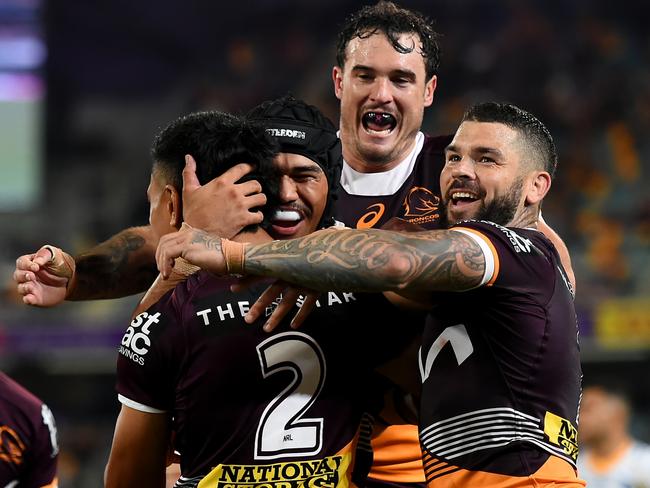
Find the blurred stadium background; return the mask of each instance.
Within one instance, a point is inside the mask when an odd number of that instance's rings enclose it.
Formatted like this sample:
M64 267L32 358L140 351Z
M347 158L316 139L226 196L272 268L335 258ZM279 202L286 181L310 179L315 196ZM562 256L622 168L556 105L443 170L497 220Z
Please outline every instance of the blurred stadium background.
M113 388L116 348L135 299L68 304L52 310L23 307L15 294L11 275L16 257L50 242L76 254L127 226L147 223L148 209L145 192L150 171L149 146L157 129L181 114L203 108L243 112L262 100L292 92L325 110L334 121L339 117L330 79L336 33L343 18L364 3L338 0L302 2L287 0L259 0L244 2L125 0L0 0L0 284L0 367L48 402L58 421L62 448L61 487L100 487L118 404ZM577 300L586 383L614 380L629 390L635 409L634 433L650 441L650 193L650 40L646 2L598 0L413 0L400 2L435 19L442 37L443 57L434 105L426 112L424 130L435 133L453 132L465 106L473 102L490 99L511 101L537 114L554 133L560 156L559 172L544 210L545 219L567 240L578 280Z

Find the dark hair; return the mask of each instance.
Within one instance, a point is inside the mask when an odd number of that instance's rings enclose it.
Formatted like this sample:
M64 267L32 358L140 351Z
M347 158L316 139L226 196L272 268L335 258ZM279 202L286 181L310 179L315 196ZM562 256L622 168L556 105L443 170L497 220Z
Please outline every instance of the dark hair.
M319 165L325 174L328 182L327 203L319 224L319 228L332 226L335 222L335 204L340 181L340 176L343 162L341 145L336 128L333 124L318 108L292 96L288 95L281 98L265 102L252 109L245 117L251 121L264 127L269 134L276 139L281 152L299 154L311 159Z
M520 133L523 137L524 148L527 152L526 156L537 168L542 168L553 177L558 163L556 149L551 134L542 122L530 113L511 104L505 104L494 102L484 102L472 106L465 112L462 121L491 122L501 123Z
M278 152L278 144L267 135L263 127L257 126L240 117L217 111L193 113L180 117L168 125L157 134L151 149L154 167L163 177L170 184L180 192L182 188L182 172L185 165L185 154L191 154L196 162L196 173L200 183L205 184L238 163L245 162L255 165L257 168L239 181L255 179L261 184L267 197L267 208L279 201L279 180L273 160Z
M435 32L429 19L418 12L399 7L390 1L381 1L372 6L366 6L350 15L345 21L338 35L336 60L339 67L343 67L346 60L346 49L349 42L356 37L363 39L380 32L384 34L397 52L404 54L419 48L419 46L412 47L401 44L399 38L401 34L410 33L417 34L421 43L420 53L424 59L426 74L426 81L430 80L437 72L440 61L440 49L438 42L439 34Z

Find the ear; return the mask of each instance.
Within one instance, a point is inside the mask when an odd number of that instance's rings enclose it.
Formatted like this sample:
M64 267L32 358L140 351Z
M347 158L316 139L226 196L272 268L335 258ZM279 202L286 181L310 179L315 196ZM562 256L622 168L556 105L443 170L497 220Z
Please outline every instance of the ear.
M437 76L435 75L425 84L424 101L424 106L427 107L431 105L433 101L434 95L437 85Z
M534 205L540 203L548 192L551 186L551 178L549 173L544 171L538 171L533 173L527 187L526 199L525 200L526 205Z
M167 200L166 203L170 221L169 222L172 227L179 229L183 221L182 212L182 200L180 194L176 188L168 184L165 187L165 196Z
M332 78L334 86L334 92L337 98L340 100L342 95L343 85L342 87L343 81L343 68L338 66L334 66L332 70Z

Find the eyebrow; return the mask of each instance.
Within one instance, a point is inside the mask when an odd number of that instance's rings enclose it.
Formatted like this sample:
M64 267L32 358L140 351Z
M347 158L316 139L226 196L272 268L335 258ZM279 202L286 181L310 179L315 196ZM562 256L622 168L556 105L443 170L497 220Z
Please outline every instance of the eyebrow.
M499 149L485 146L478 146L470 148L472 153L486 154L493 154L502 157L503 153ZM459 148L455 145L451 144L445 148L445 153L450 152L459 152Z
M406 77L410 79L416 79L416 73L410 70L400 69L390 70L390 75L393 76L397 75L398 76ZM364 71L375 72L377 69L364 65L356 64L358 65L353 66L352 71Z
M323 172L322 168L317 164L315 163L313 164L297 166L291 169L291 173L323 173Z

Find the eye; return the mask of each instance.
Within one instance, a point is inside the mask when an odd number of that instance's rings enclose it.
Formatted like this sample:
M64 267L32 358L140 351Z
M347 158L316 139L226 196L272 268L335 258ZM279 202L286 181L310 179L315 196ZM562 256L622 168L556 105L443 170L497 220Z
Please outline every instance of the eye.
M397 79L393 79L393 83L398 86L407 86L410 82L411 81L407 78L395 78Z
M455 154L449 154L447 157L447 162L450 163L457 162L461 159L459 155Z
M494 159L491 158L487 156L482 156L479 160L480 163L490 164L495 163Z

